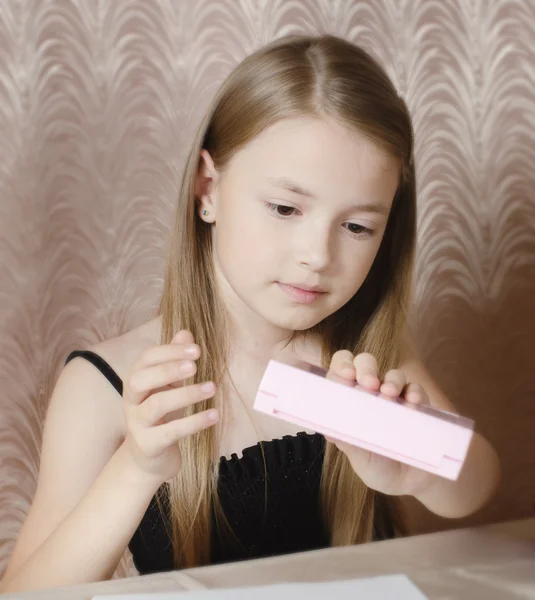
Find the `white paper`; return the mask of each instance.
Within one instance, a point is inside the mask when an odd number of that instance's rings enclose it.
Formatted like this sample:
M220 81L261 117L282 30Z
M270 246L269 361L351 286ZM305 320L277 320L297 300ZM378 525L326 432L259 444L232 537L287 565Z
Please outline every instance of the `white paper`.
M418 588L404 575L391 575L360 579L319 583L293 583L243 588L216 589L180 592L134 593L94 596L92 600L252 600L299 600L323 600L327 598L339 600L354 600L358 598L364 600L428 600Z

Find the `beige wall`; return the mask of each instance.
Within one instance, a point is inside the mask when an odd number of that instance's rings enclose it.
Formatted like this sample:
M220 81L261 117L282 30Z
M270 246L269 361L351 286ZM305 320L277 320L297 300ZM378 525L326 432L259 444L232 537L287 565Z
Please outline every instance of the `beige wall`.
M420 226L414 318L424 360L462 412L477 419L478 428L494 442L503 460L504 482L494 503L474 520L490 521L535 513L535 443L531 441L535 423L535 256L535 57L535 3L530 0L413 0L267 1L111 0L107 2L80 0L2 0L0 19L0 477L0 574L35 491L43 417L51 388L68 350L123 332L149 316L160 291L164 245L185 153L195 123L224 75L252 49L286 32L329 31L360 43L384 63L412 109L417 137ZM437 528L447 524L420 520L419 528Z

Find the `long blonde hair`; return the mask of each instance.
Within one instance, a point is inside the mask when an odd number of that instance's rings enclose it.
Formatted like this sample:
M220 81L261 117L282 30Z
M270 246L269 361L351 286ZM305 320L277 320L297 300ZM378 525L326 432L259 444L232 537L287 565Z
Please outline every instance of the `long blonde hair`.
M377 359L382 373L399 365L401 341L410 289L415 237L416 209L412 125L408 109L384 71L365 51L346 41L327 35L319 37L297 36L282 38L252 54L237 66L220 88L197 132L185 167L171 239L160 311L162 318L162 343L168 343L179 329L191 330L205 360L199 360L195 381L221 381L225 374L228 343L226 316L215 283L209 225L197 216L195 190L201 148L209 151L218 170L223 168L237 151L268 127L283 119L305 115L328 116L366 136L400 161L400 178L384 237L373 265L363 285L347 304L316 326L323 339L322 356L326 366L334 350L343 349L372 353ZM184 466L166 490L169 501L176 567L189 567L210 563L212 511L224 522L217 495L218 433L214 427L180 442ZM381 517L392 519L394 502L373 492L356 476L347 459L335 446L327 443L321 481L321 501L332 545L347 545L369 541ZM219 397L196 405L189 414L222 404ZM375 515L381 502L380 514Z

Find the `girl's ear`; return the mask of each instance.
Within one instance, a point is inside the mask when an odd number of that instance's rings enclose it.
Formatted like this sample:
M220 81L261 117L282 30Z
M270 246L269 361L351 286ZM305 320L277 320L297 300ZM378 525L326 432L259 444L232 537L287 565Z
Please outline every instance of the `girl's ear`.
M197 173L195 189L195 194L197 205L197 209L202 220L208 223L214 223L216 214L216 199L215 188L217 184L219 176L211 156L207 150L203 149L200 154L199 167Z

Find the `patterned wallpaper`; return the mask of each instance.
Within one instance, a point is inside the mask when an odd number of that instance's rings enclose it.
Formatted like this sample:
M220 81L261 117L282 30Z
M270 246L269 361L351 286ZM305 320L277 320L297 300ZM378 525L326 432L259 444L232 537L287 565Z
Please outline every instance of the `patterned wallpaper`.
M223 77L250 51L284 33L331 32L357 42L380 59L407 100L414 118L419 192L419 245L413 318L422 355L434 375L462 412L476 419L479 430L490 438L501 455L505 477L495 501L468 523L529 516L535 513L535 352L535 131L535 2L528 0L157 0L1 0L0 17L0 574L4 568L35 490L43 419L50 393L68 350L122 333L150 317L160 292L166 237L188 142L200 117ZM415 527L424 531L453 525L420 513ZM118 573L133 572L131 561L125 561Z

